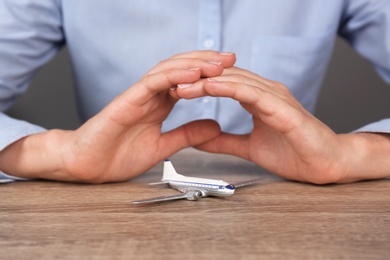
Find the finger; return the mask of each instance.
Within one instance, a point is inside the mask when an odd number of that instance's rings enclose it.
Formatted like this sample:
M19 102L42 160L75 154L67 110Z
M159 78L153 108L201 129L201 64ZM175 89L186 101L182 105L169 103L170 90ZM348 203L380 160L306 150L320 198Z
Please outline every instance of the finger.
M249 135L237 135L225 133L222 133L217 137L208 142L195 146L195 148L204 151L214 153L219 153L228 154L240 157L247 160L250 160L249 151L250 151L249 140Z
M259 119L279 132L286 133L296 128L300 127L302 123L308 116L311 117L310 113L304 109L302 105L296 100L286 87L280 84L279 89L276 91L269 87L265 85L261 87L231 82L205 81L204 88L209 95L214 96L230 97L240 102L254 117Z
M208 81L217 83L222 82L231 84L235 83L238 85L248 85L254 88L258 88L272 93L284 95L286 93L283 87L279 87L279 83L268 80L248 71L234 67L233 68L225 69L222 75L217 77L207 78ZM180 90L177 94L182 98L190 99L205 96L210 95L205 88L206 81L201 80L195 84L183 84L178 86Z
M205 60L222 62L223 66L226 68L233 66L236 60L236 56L234 53L230 52L218 52L210 50L202 50L198 51L193 51L184 53L180 53L172 56L170 59L174 59L193 58L203 59Z
M195 64L202 62L208 62L215 65L216 64L220 65L223 68L227 68L233 66L236 60L236 57L234 53L228 52L203 51L202 51L194 51L185 53L177 54L168 59L161 62L156 66L150 70L147 74L151 74L159 72L163 70L175 68L182 68L181 66L186 66L183 68L199 67Z
M171 59L163 61L146 73L145 76L152 75L163 71L175 69L180 69L201 68L201 73L202 77L215 77L221 75L225 66L222 61L218 60L208 60L197 58L181 58L179 59Z
M268 79L260 76L254 73L244 69L237 67L229 67L231 68L226 68L223 73L222 76L236 76L240 75L249 79L255 80L267 85L272 85L272 84L274 81ZM224 81L222 80L221 80L219 81Z
M255 106L258 109L267 114L272 113L274 109L284 102L285 95L280 95L279 92L284 92L289 93L286 87L278 86L269 86L253 79L240 75L236 75L233 77L222 76L215 78L209 78L206 80L201 80L192 84L181 84L184 86L178 88L178 95L184 98L194 98L202 95L206 95L220 97L228 97L247 105ZM279 90L275 89L279 88Z
M145 77L127 90L118 98L118 102L122 102L121 101L133 106L142 106L144 103L149 101L151 97L155 95L160 92L167 91L178 84L184 83L188 83L196 81L200 78L200 69L196 68L189 69L177 69L169 70L158 73L151 75Z
M196 82L189 84L179 84L177 87L177 95L181 97L181 98L190 99L206 96L229 97L234 98L236 88L252 88L251 92L255 92L257 88L264 90L268 87L266 85L251 78L248 78L242 75L235 75L233 76L221 76L214 78L201 79ZM253 94L248 96L247 98L254 98ZM212 85L212 88L207 86ZM243 102L245 100L238 100ZM223 89L221 88L226 87Z
M220 132L220 127L216 121L210 120L197 120L199 121L194 121L179 127L171 131L164 133L161 137L159 143L159 148L158 150L162 152L162 159L168 157L173 154L180 150L188 147L195 146L208 141L216 137Z
M205 81L207 81L207 79L201 79L197 81L198 82L183 84L178 84L175 92L175 97L190 99L201 97L209 95L204 87Z
M151 111L157 109L164 113L170 110L173 106L177 99L168 94L170 88L184 82L193 82L200 78L200 71L197 69L184 70L176 69L148 76L138 82L116 98L105 107L100 115L101 117L119 122L122 125L128 125L141 118Z
M181 98L176 91L177 87L178 86L173 86L175 87L171 87L169 90L169 94L174 100L178 100L181 99Z
M250 85L279 95L283 96L290 91L282 84L278 82L273 80L267 79L247 70L240 68L236 67L232 67L224 70L223 75L214 78L215 80L223 82L228 81Z
M218 97L228 97L240 102L255 118L258 118L279 131L286 132L297 126L303 120L306 113L302 106L293 96L286 87L279 83L269 86L262 83L239 75L242 79L237 80L237 76L229 81L218 81L214 79L201 80L191 85L186 85L185 88L177 88L177 95L183 98L194 98L208 95ZM217 78L226 80L226 76L221 76Z

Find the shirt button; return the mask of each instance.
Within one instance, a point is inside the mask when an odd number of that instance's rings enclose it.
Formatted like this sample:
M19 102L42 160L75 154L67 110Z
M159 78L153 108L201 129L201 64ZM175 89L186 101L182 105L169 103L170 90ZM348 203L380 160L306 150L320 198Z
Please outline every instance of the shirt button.
M208 104L210 101L210 99L208 98L203 98L202 101L203 104Z
M208 38L203 41L204 48L208 49L212 49L215 45L215 41L211 38Z

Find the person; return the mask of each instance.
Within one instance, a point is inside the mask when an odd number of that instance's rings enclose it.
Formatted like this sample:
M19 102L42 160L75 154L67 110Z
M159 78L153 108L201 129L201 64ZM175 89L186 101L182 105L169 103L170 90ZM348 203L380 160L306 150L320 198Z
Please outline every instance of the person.
M4 112L27 87L30 80L39 68L54 56L58 49L66 44L73 64L79 104L84 123L75 131L49 130L0 114L0 170L5 178L41 178L54 180L98 183L128 180L145 172L161 160L186 147L192 146L207 152L232 154L254 162L276 174L291 180L321 184L350 182L368 179L378 179L390 176L390 118L361 127L352 133L337 134L311 114L330 58L335 38L339 35L345 39L363 56L372 62L383 79L390 83L390 2L386 0L319 0L229 1L211 0L189 1L131 1L21 0L17 1L1 0L0 5L1 20L0 25L0 109Z

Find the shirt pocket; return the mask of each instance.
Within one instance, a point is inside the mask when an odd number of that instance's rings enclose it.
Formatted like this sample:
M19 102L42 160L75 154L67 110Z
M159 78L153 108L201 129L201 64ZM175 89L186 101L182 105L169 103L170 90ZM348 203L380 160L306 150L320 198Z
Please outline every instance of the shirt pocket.
M288 87L293 94L301 103L309 111L313 112L323 78L332 53L335 39L335 35L326 35L311 37L271 35L260 35L253 38L252 46L251 67L252 71L263 77L280 82Z

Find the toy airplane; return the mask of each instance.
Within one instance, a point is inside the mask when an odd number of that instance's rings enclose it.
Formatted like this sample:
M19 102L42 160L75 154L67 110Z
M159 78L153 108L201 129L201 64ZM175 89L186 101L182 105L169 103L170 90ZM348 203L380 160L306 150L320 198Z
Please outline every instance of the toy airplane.
M173 166L171 162L167 159L164 163L163 177L161 182L155 183L151 183L151 185L158 184L167 184L171 187L183 193L181 194L154 198L136 201L131 202L134 204L150 203L173 200L182 199L193 200L197 200L204 197L211 196L230 196L234 194L236 188L247 186L253 184L260 179L239 183L235 185L230 184L221 180L208 179L204 178L188 177L177 173Z

